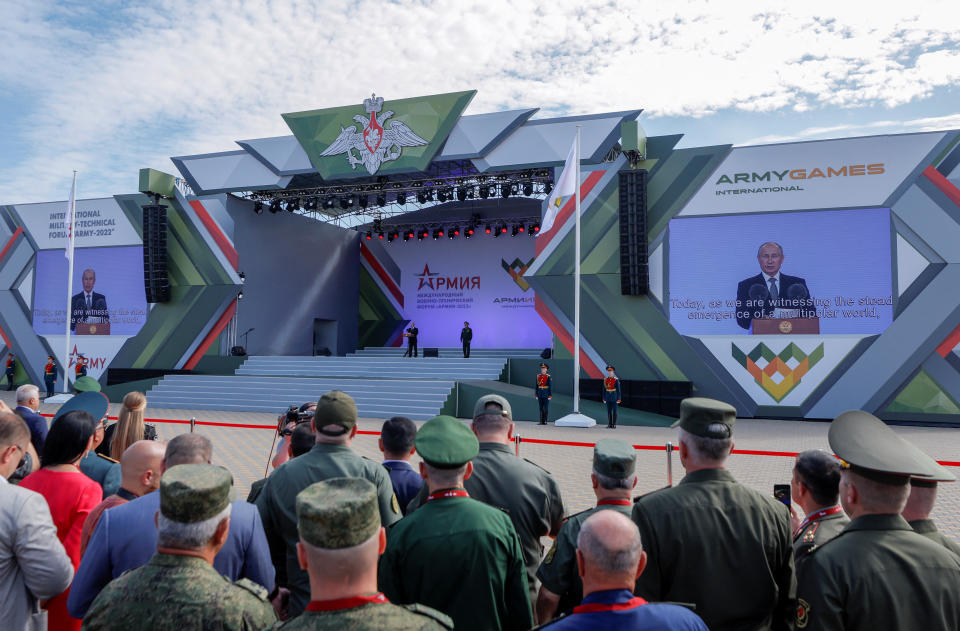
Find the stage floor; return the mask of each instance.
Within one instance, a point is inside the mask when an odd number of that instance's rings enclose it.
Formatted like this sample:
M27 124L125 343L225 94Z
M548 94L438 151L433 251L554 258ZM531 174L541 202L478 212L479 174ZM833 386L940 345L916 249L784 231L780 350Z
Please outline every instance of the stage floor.
M147 416L159 419L187 419L194 417L199 421L223 423L227 426L198 426L197 431L206 435L214 442L214 462L230 469L234 476L237 496L244 499L251 483L263 476L273 434L271 430L233 427L237 425L275 425L276 416L264 413L236 413L199 410L148 409ZM589 508L595 502L589 482L592 453L591 447L521 443L521 455L552 472L560 486L568 514ZM813 448L829 449L826 439L829 423L744 419L736 424L735 450L795 452ZM593 442L601 438L613 436L635 444L664 446L667 441L676 442L676 429L654 427L623 427L610 431L603 424L591 429L560 428L519 421L516 428L522 438L576 442ZM738 480L762 492L771 493L773 484L790 482L793 459L785 456L732 455L728 466ZM897 426L893 429L939 460L955 461L960 450L960 429ZM940 529L960 542L960 483L941 484L935 517ZM651 451L638 451L638 495L660 488L667 483L665 450ZM376 435L358 435L353 446L361 455L380 460ZM159 437L166 440L189 429L185 424L158 423ZM382 419L360 419L360 431L379 431ZM675 484L684 474L675 451L672 458ZM1 392L0 397L13 407L13 392ZM53 413L57 406L42 404L41 413ZM110 415L115 415L119 405L113 403ZM960 477L960 466L950 470Z

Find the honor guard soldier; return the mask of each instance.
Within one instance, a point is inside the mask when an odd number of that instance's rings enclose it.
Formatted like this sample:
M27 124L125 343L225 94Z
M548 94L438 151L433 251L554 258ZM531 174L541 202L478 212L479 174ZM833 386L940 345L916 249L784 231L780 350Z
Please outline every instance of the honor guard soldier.
M184 464L171 467L162 476L159 489L160 509L157 515L158 538L157 551L148 564L129 571L109 583L94 600L83 621L83 630L128 631L132 629L149 629L153 631L183 631L193 629L219 629L224 631L264 629L277 620L265 588L245 578L233 583L212 567L214 557L227 541L230 525L232 476L225 468L204 464Z
M78 355L75 365L75 378L87 376L86 359L83 355Z
M580 603L583 597L582 584L578 571L576 555L577 539L583 522L598 511L613 510L630 517L632 505L631 494L637 483L635 451L631 445L617 439L600 439L594 447L591 481L597 500L596 507L573 515L566 519L549 552L537 571L537 578L542 582L536 604L537 619L541 623L548 621L559 612L566 612Z
M603 380L604 391L603 398L606 404L608 417L608 428L616 428L617 416L618 405L621 401L621 387L619 378L615 374L615 370L611 364L606 367L607 376Z
M615 511L599 511L586 519L579 530L576 543L576 565L586 595L581 604L573 608L570 614L542 627L551 631L606 631L610 629L630 629L654 631L708 631L703 621L689 609L673 604L660 603L650 604L632 593L634 581L644 570L647 560L636 525L626 516Z
M7 390L10 391L14 389L14 381L17 364L13 353L8 353L5 370L5 375L8 381L8 386Z
M936 473L928 478L911 477L911 491L906 505L901 514L908 522L914 531L942 545L955 554L960 558L960 545L940 532L930 516L936 502L938 482L956 482L956 477L947 469L935 463Z
M473 460L479 452L479 440L463 423L449 416L438 416L426 422L417 433L415 446L422 460L420 469L429 493L424 505L391 527L380 567L380 587L389 600L398 603L421 603L451 616L457 630L527 630L533 625L522 548L514 525L505 513L470 497L463 484L473 473Z
M275 567L286 566L290 593L290 616L302 613L310 598L309 576L298 564L296 551L299 538L297 530L296 495L313 483L336 477L365 478L376 486L381 521L386 527L401 518L400 510L387 470L378 463L360 456L351 449L350 444L357 431L357 408L354 399L344 392L335 390L324 394L317 403L312 426L316 432L315 445L311 450L283 464L272 472L255 502L261 517Z
M376 486L361 478L334 478L310 485L296 496L296 507L299 538L297 553L299 563L310 575L311 599L303 614L285 623L277 623L274 628L286 631L335 630L367 631L402 630L442 631L454 628L449 616L419 604L402 606L393 605L377 588L377 560L386 547L386 533L380 522Z
M839 503L840 466L838 460L823 450L808 450L799 454L796 459L791 482L791 495L794 506L799 509L795 514L797 524L793 524L793 542L795 566L799 575L801 565L814 550L839 534L849 522Z
M549 372L549 366L545 363L541 363L539 372L536 377L536 397L538 401L540 417L539 424L546 425L548 420L549 402L552 397L552 378Z
M408 347L406 352L403 357L418 357L418 351L417 340L419 331L414 322L411 321L409 329L408 327L403 335L408 341Z
M732 447L736 410L724 402L703 398L685 398L681 403L680 418L673 426L679 426L679 453L686 475L677 486L660 490L638 498L632 512L650 561L637 582L635 594L651 602L664 601L695 605L695 611L712 631L729 631L747 629L785 630L793 628L796 611L796 591L789 511L782 502L738 483L725 466Z
M473 334L468 322L465 321L463 329L461 330L460 339L462 343L463 353L463 358L469 358L470 354L470 350Z
M912 629L927 631L960 630L960 560L944 547L913 531L901 514L910 493L910 476L929 477L935 473L932 460L898 435L878 418L864 411L844 412L832 422L828 434L829 446L841 460L840 502L851 521L838 536L815 550L804 564L799 575L796 627L800 629L843 630Z
M57 374L56 371L56 363L54 358L52 355L48 355L47 363L44 368L44 381L47 392L47 398L54 396L55 392L54 392Z

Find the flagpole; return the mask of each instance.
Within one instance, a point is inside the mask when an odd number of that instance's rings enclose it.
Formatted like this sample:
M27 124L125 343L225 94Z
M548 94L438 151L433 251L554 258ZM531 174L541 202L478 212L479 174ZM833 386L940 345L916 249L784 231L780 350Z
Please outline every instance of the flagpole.
M579 414L580 390L579 382L580 368L580 320L581 278L581 211L580 188L581 184L580 169L580 160L581 126L577 125L576 145L575 154L576 160L575 183L575 256L574 279L575 286L574 323L574 359L573 414Z
M68 235L67 240L66 255L68 262L67 298L66 319L66 331L63 364L63 394L69 394L68 376L71 332L73 275L74 269L74 250L75 236L74 232L77 178L77 170L73 171L73 182L70 199L68 205L66 222Z

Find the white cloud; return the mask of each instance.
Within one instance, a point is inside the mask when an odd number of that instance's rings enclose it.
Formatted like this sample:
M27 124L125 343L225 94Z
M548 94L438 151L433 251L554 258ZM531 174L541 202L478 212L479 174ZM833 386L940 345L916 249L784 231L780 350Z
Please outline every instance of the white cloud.
M21 95L33 108L17 125L27 150L15 167L0 174L0 200L20 202L64 197L72 168L80 169L83 196L133 191L140 166L173 170L167 156L235 149L234 140L289 133L279 113L361 102L372 90L388 98L478 88L471 113L539 105L545 115L645 108L648 116L706 116L723 110L812 112L823 106L890 107L925 98L960 79L960 13L951 2L908 3L901 6L859 2L808 2L794 8L760 9L740 3L675 2L654 4L623 0L605 2L476 0L453 3L400 0L393 2L265 2L164 0L140 5L0 0L0 13L6 17L4 63L0 65L0 96Z
M827 127L808 127L793 134L771 135L762 136L750 139L737 145L748 145L774 143L831 138L841 136L857 136L890 133L902 133L934 131L956 129L960 128L960 113L937 117L928 117L906 120L891 120L875 121L859 125L855 124L840 125Z

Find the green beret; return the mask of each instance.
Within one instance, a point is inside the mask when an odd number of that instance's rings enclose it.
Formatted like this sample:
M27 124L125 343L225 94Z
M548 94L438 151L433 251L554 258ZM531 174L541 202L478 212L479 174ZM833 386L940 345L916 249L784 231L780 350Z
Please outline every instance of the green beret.
M174 466L164 472L161 478L160 489L160 511L163 516L175 522L184 524L201 522L217 515L229 505L232 480L231 474L222 467L206 464L183 464Z
M457 468L472 460L477 456L479 449L479 443L477 438L467 426L453 417L442 415L433 418L426 422L418 431L415 440L415 446L418 453L425 462L437 468Z
M509 401L505 398L499 395L493 394L488 394L479 398L475 404L473 417L475 418L483 414L496 413L495 411L488 411L486 408L488 404L495 404L501 407L503 416L512 419L512 411Z
M624 479L634 474L636 467L636 457L634 448L629 444L621 440L608 438L599 440L595 445L593 459L593 470L597 473L615 479Z
M376 486L364 478L332 478L309 486L296 495L296 509L298 529L301 540L310 545L324 549L339 549L353 547L370 539L381 526Z
M76 379L73 383L73 387L76 392L101 392L101 386L99 382L91 377L87 376L83 376Z
M692 397L681 400L680 418L670 427L679 427L694 435L709 438L722 439L732 437L734 424L736 420L736 409L727 403L713 399L697 397ZM728 427L725 432L710 431L710 425L722 424Z
M314 415L314 426L317 431L324 434L323 427L332 425L341 427L348 432L356 426L358 414L356 403L352 397L346 393L338 390L333 390L323 395L318 402ZM342 436L342 432L334 434Z
M931 477L934 473L935 461L898 435L878 417L861 410L846 411L834 419L828 431L828 441L831 448L842 461L841 466L880 483L892 485L902 485L907 483L911 476Z

